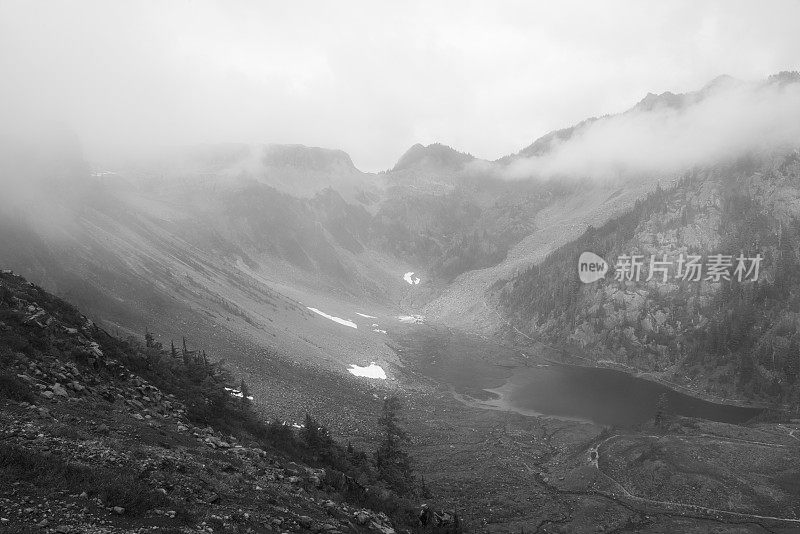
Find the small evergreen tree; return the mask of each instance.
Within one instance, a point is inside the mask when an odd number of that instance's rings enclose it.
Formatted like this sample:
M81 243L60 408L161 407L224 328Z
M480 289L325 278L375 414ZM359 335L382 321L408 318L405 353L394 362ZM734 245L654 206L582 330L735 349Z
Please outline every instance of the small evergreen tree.
M800 345L797 340L797 336L794 336L791 340L784 368L784 372L790 384L794 384L800 373Z
M171 352L170 350L172 360L177 360L178 356L177 357L177 352L174 344L174 340L172 340L171 343Z
M665 428L666 426L669 413L669 405L668 398L666 393L661 393L659 396L656 407L656 411L654 419L655 426L661 428Z
M460 518L457 511L454 511L452 527L452 534L461 534L463 531ZM524 534L524 527L521 527L521 534Z
M146 348L152 348L154 344L154 338L147 328L146 327L145 340L145 344Z
M743 387L752 382L755 372L755 363L750 353L746 351L741 354L739 368L739 388Z
M400 494L408 493L413 489L414 479L410 458L404 448L404 444L409 440L405 431L401 426L399 414L401 406L400 400L393 396L385 398L378 424L383 428L384 437L374 456L378 477Z
M315 454L319 454L332 444L332 440L326 428L313 418L310 414L306 413L303 427L299 433L301 439L308 449Z
M186 340L185 335L182 340L182 355L183 361L186 366L189 366L191 362L190 359L190 355L186 345Z
M241 379L240 388L240 392L242 396L240 406L243 411L247 411L250 407L250 398L249 400L250 394L249 389L244 379Z
M420 490L420 495L422 498L429 499L433 496L432 495L429 488L428 487L425 482L424 476L421 477Z

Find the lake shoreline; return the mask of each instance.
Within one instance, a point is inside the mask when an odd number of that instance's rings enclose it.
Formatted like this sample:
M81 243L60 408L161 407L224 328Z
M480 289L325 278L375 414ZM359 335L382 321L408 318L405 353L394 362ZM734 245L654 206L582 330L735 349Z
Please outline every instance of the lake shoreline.
M763 410L772 407L767 404L750 402L739 399L723 398L711 395L691 389L687 387L652 375L652 374L634 370L628 367L620 365L598 365L596 362L592 363L568 362L554 360L541 356L542 360L550 364L574 367L610 370L626 374L634 378L648 381L665 387L671 390L688 396L693 398L715 404L743 408L759 409Z
M656 412L659 390L669 395L669 402L676 414L727 423L741 424L760 414L763 408L758 407L719 403L688 394L653 380L648 380L613 368L582 365L572 365L537 357L540 363L517 366L502 384L485 387L482 392L490 394L490 398L450 386L452 395L461 402L477 408L513 412L526 416L555 418L561 420L604 426L608 425L626 427L643 423ZM614 396L617 400L597 397L598 391L594 387L597 383L607 383L606 391L616 391L622 393ZM568 395L573 401L556 401L564 387L578 387L574 395ZM599 403L613 410L605 413L592 410L593 403ZM650 411L630 410L625 405L630 403L639 406L649 406ZM620 403L619 398L629 398ZM614 408L614 401L619 404Z
M535 357L546 363L551 364L585 368L605 369L624 373L632 377L644 380L661 385L676 392L704 401L716 404L744 408L767 409L775 405L756 401L747 401L740 398L726 398L708 394L668 380L655 376L651 373L639 371L628 366L614 362L609 365L602 364L594 360L575 354L583 351L578 347L565 345L559 347L531 339L536 345L527 349L514 344L510 345L498 340L497 342L503 346L516 350L526 361L529 357L526 352L539 352ZM780 405L784 410L787 406Z

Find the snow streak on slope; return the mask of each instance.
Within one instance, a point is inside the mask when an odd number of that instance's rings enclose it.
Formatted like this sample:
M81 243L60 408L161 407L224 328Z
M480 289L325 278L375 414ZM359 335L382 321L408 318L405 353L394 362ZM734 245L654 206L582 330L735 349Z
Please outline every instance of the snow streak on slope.
M386 380L387 376L384 370L374 362L371 362L370 365L365 367L352 364L348 370L353 375L361 377Z
M357 330L357 326L354 322L327 314L323 312L318 309L311 307L306 307L311 311L318 314L339 324L353 328Z

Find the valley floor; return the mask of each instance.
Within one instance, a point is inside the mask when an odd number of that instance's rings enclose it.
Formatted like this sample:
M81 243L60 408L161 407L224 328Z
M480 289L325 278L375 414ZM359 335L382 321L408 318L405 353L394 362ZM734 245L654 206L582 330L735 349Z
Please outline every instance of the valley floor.
M609 429L585 422L527 416L513 412L481 409L478 402L466 404L457 399L477 387L465 378L484 363L462 362L467 371L455 387L430 371L408 344L396 344L401 359L403 377L399 385L408 406L408 422L414 436L413 455L427 483L437 495L443 496L473 530L495 532L635 532L796 532L800 526L800 446L798 425L773 424L735 425L675 417L667 428L657 429L650 424L637 428ZM510 363L503 354L482 352L484 360L493 362L490 380L500 381ZM453 352L463 359L465 352L457 348ZM429 342L427 350L441 356Z

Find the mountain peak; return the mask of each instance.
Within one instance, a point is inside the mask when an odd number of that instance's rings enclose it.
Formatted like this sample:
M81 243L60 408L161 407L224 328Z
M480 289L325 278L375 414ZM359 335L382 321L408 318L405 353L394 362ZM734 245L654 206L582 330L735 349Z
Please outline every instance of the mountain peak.
M686 95L680 94L676 94L668 91L660 94L649 93L633 107L633 111L651 111L657 108L674 108L676 109L682 107L686 101Z
M781 85L792 83L800 83L800 72L796 71L782 71L768 77L767 83L773 83Z
M307 146L299 144L271 144L264 147L262 163L268 167L291 167L299 170L316 171L347 171L358 172L348 154L341 150Z
M467 163L475 159L472 155L460 152L449 146L439 143L435 143L425 146L418 143L408 149L398 161L392 170L395 171L415 169L442 170L459 170Z

